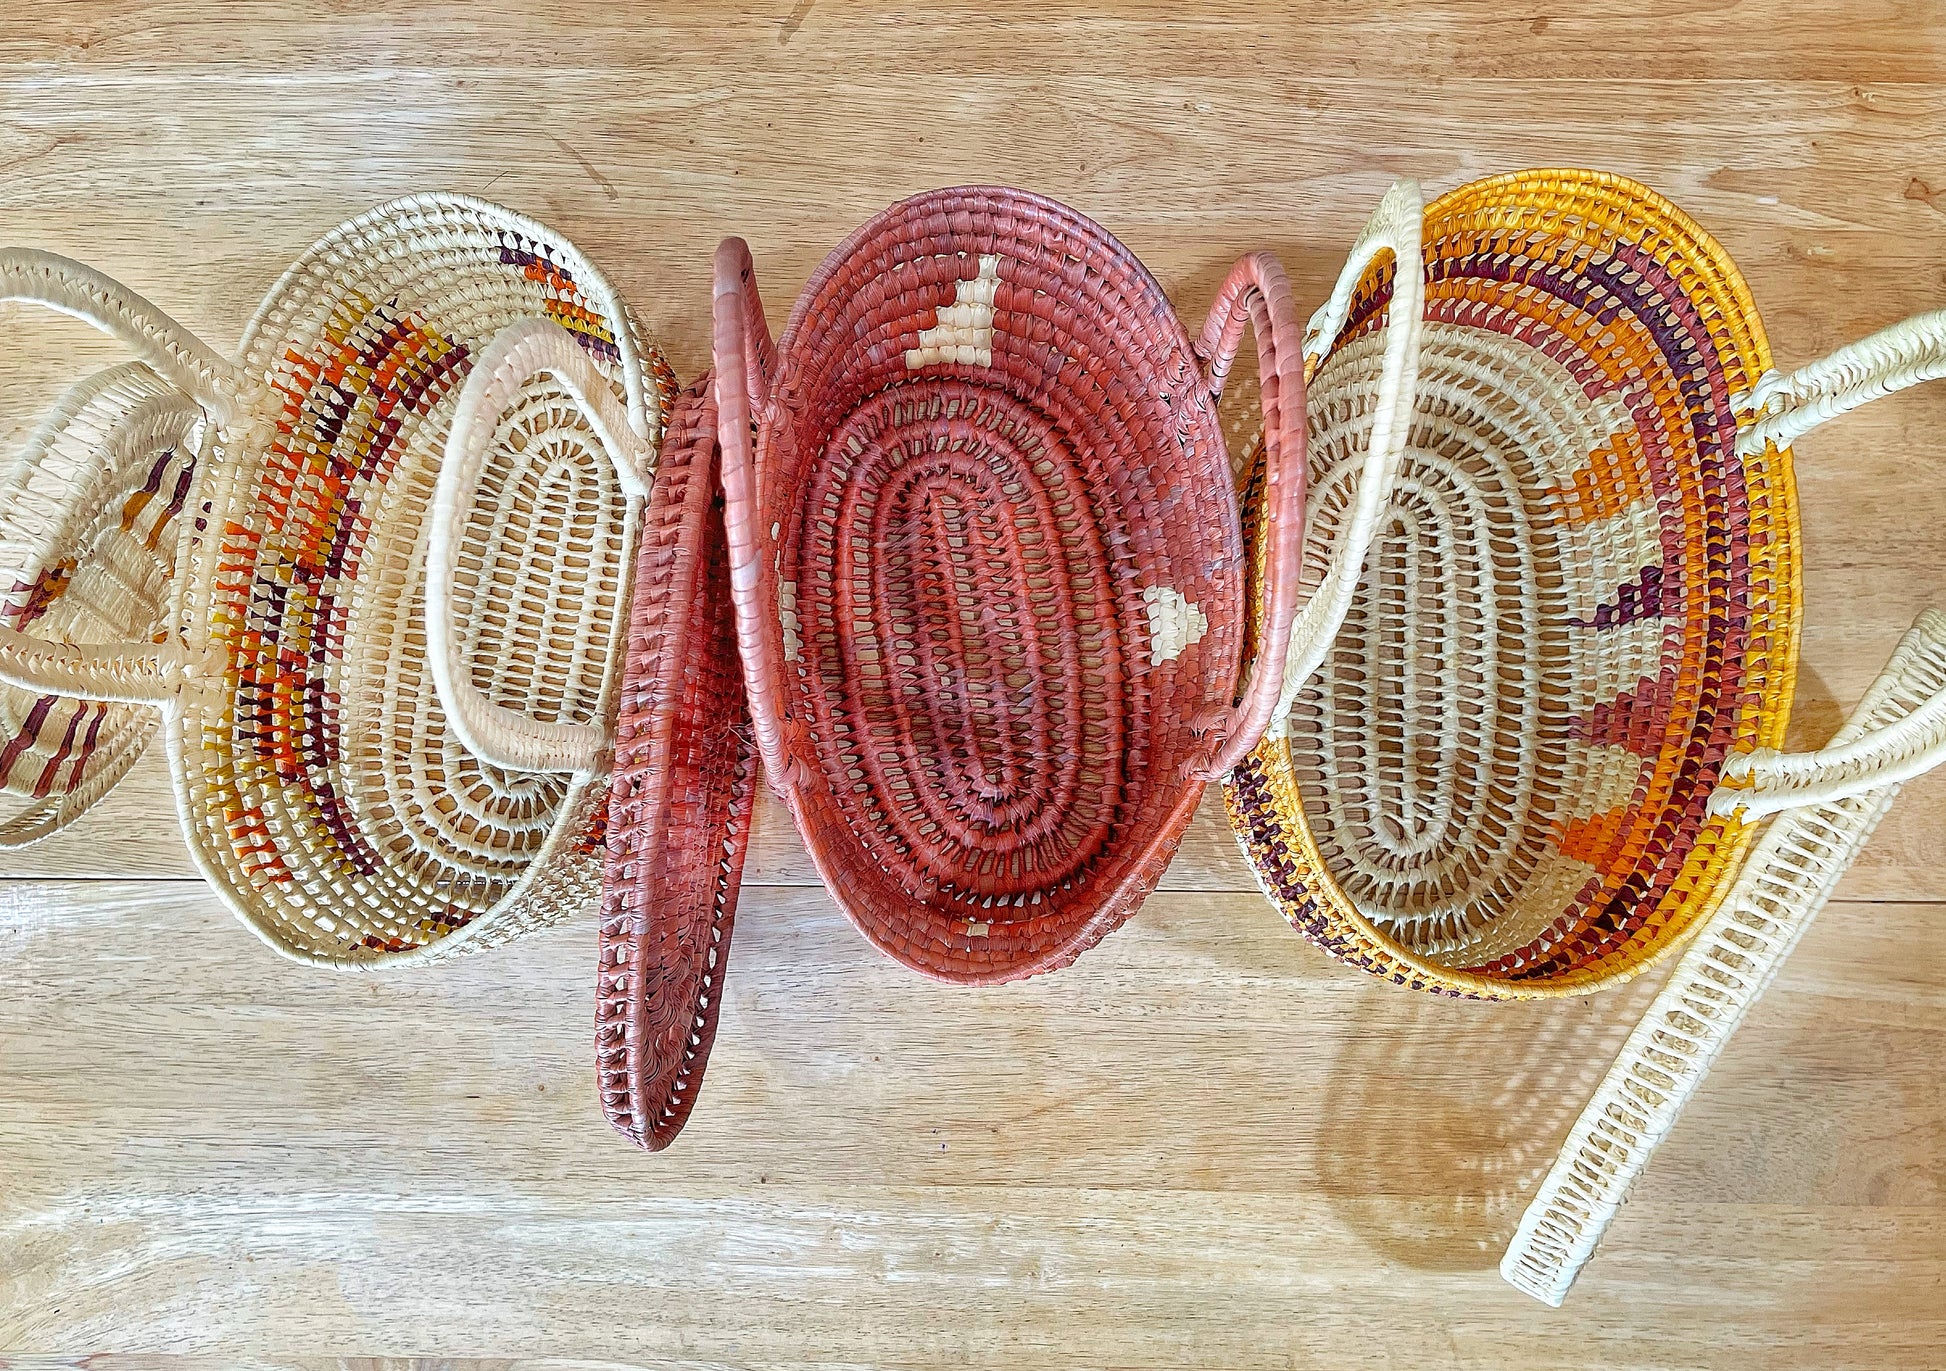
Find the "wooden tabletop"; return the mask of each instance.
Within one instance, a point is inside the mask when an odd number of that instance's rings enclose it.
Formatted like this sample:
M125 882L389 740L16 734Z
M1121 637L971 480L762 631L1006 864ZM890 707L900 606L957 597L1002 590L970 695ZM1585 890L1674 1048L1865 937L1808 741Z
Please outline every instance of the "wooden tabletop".
M378 1353L731 1367L1941 1367L1946 1355L1946 779L1912 785L1664 1147L1565 1308L1549 1311L1502 1284L1494 1267L1527 1197L1654 985L1564 1004L1486 1007L1415 998L1338 967L1300 942L1255 891L1212 804L1141 915L1068 972L1012 988L968 992L925 983L872 953L823 896L782 810L760 811L720 1033L701 1106L674 1150L646 1157L609 1135L592 1098L592 917L451 966L381 977L309 973L271 957L193 877L158 754L85 822L0 868L0 1349L200 1353L209 1365L320 1363ZM1391 178L1414 174L1432 191L1523 165L1582 164L1642 178L1699 218L1742 265L1786 366L1946 298L1946 7L1926 3L1642 0L1602 17L1461 0L1272 7L1145 0L1111 15L1064 0L954 16L845 0L767 0L745 7L357 3L10 0L0 21L0 199L6 239L90 261L227 347L282 266L333 224L386 198L433 187L487 195L565 232L618 283L686 377L705 364L711 248L729 231L750 239L774 317L847 230L904 193L957 181L1005 181L1063 198L1121 234L1194 318L1241 250L1280 252L1308 309ZM1945 388L1877 404L1799 445L1808 609L1794 742L1821 743L1924 605L1946 602ZM68 381L118 354L79 325L0 306L0 442L15 446Z

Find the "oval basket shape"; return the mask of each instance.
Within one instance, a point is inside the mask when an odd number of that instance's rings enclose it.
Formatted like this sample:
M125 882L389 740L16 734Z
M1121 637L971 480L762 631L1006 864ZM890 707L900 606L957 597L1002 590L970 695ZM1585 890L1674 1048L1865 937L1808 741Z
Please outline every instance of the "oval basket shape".
M741 639L764 759L835 898L875 946L924 974L970 982L1009 980L1064 965L1131 915L1161 874L1209 777L1220 773L1259 732L1277 686L1246 663L1245 549L1215 402L1246 321L1256 322L1269 413L1302 403L1287 285L1267 255L1240 263L1198 347L1147 270L1105 230L1067 207L1017 191L973 187L925 194L880 213L824 262L793 308L772 362L740 242L718 257L717 373ZM1271 585L1270 633L1280 661L1291 614L1288 573ZM1293 531L1301 519L1301 491L1278 478L1270 491ZM1294 424L1280 456L1301 462ZM755 420L754 477L742 453Z
M1299 930L1350 963L1414 989L1496 998L1585 993L1639 972L1678 946L1732 885L1760 815L1913 774L1932 762L1920 720L1825 753L1779 756L1797 664L1801 555L1789 436L1881 392L1939 373L1936 337L1907 325L1859 346L1877 366L1844 356L1788 379L1769 376L1770 352L1747 288L1719 244L1648 188L1600 172L1534 171L1466 185L1427 207L1417 381L1405 450L1337 640L1226 790L1231 821L1268 894ZM1384 264L1367 273L1310 390L1311 527L1304 583L1317 581L1333 531L1364 498L1356 435L1368 410L1397 280Z
M362 967L433 957L503 939L594 901L600 889L605 780L595 772L535 775L490 764L462 743L433 685L425 577L431 509L450 427L477 354L513 323L545 319L567 335L650 458L629 490L579 399L554 374L532 376L505 402L481 451L480 496L456 521L452 613L465 678L492 703L563 726L608 726L627 615L628 560L674 379L601 275L557 234L502 208L461 196L423 195L385 205L326 234L275 285L246 331L238 363L213 353L147 302L79 264L29 251L4 254L8 293L76 313L119 337L210 422L210 455L199 463L180 525L166 633L119 643L80 633L50 641L12 630L0 638L0 676L19 687L161 707L183 827L196 862L238 916L276 950L303 961Z
M597 995L598 1073L602 1107L617 1130L636 1144L659 1151L675 1139L697 1101L716 1029L755 797L757 766L737 651L720 492L714 378L707 375L683 392L671 417L637 559L610 788Z

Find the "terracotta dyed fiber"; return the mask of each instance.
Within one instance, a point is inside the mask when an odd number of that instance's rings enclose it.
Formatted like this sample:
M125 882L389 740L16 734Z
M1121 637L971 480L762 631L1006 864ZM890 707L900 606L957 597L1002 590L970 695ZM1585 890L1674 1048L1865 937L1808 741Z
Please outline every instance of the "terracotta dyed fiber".
M1813 383L1783 394L1748 290L1720 247L1677 209L1641 185L1590 171L1533 171L1463 186L1427 207L1420 357L1406 452L1337 642L1225 791L1232 824L1267 893L1298 930L1345 961L1412 989L1495 998L1584 993L1637 973L1681 944L1735 881L1759 815L1894 780L1934 761L1931 740L1907 728L1806 758L1778 758L1794 682L1800 614L1799 535L1788 436L1833 411ZM1399 282L1382 267L1361 282L1345 330L1314 376L1311 393L1312 540L1327 539L1358 492L1351 430L1372 403L1370 375ZM1881 391L1919 378L1880 369ZM1322 575L1316 546L1307 548L1306 582ZM1803 407L1794 431L1778 414Z
M1206 780L1223 773L1259 737L1280 681L1246 661L1245 545L1215 406L1247 322L1256 332L1270 444L1266 498L1276 518L1261 661L1281 662L1290 633L1302 494L1302 384L1290 292L1277 262L1264 253L1240 261L1194 345L1153 277L1106 231L1065 206L1014 190L968 187L919 195L878 215L827 258L801 294L773 353L743 242L730 239L717 257L715 357L728 529L740 644L759 752L835 899L875 947L925 975L962 982L1008 981L1065 965L1133 914L1173 854Z
M0 479L0 624L41 638L92 641L147 640L166 628L179 528L208 430L203 411L146 365L133 363L105 370L74 385ZM0 847L20 846L45 838L79 817L115 785L143 752L160 718L153 709L0 685L0 792L9 797L0 812Z
M534 316L558 322L645 443L657 441L674 382L601 276L556 234L503 209L459 196L420 196L386 205L327 234L273 289L244 335L239 363L222 359L141 298L78 264L32 252L7 254L8 293L78 314L120 338L209 424L207 455L197 465L169 588L168 641L85 644L0 634L0 678L30 690L161 708L184 829L197 863L240 918L276 950L300 960L351 967L418 960L500 940L596 898L605 789L597 778L518 775L482 762L452 733L429 677L425 590L426 520L453 410L477 352L507 324ZM626 620L621 552L637 516L578 403L543 377L521 391L495 432L485 483L496 498L461 525L463 556L500 577L492 605L462 606L467 671L494 699L566 721L602 718L615 688L609 669Z
M611 783L597 989L597 1047L601 1104L615 1128L637 1144L657 1150L673 1141L696 1102L715 1033L755 795L757 766L736 643L720 489L713 377L707 374L680 397L665 438L655 492L638 555Z
M601 1107L616 1129L639 1146L658 1150L673 1141L694 1105L714 1032L754 798L754 761L733 632L712 386L707 377L682 394L665 435L648 431L621 403L576 338L550 320L533 318L507 326L481 354L459 399L434 500L428 563L428 650L434 682L456 732L474 754L511 774L608 780L607 802L600 815L605 862L597 980L596 1046ZM539 608L567 617L541 645L574 648L559 665L588 660L596 678L622 677L614 709L588 718L563 718L545 694L509 691L466 652L465 620L515 613L502 596L545 583L558 594L588 588L564 586L549 565L561 555L550 539L464 538L469 520L558 520L599 529L602 509L537 492L510 497L488 480L496 452L536 382L556 384L583 414L598 457L618 483L629 509L620 546L600 549L589 572L608 587L633 566L624 640L613 644L612 662L586 634L604 621L571 592ZM511 566L515 548L531 565Z

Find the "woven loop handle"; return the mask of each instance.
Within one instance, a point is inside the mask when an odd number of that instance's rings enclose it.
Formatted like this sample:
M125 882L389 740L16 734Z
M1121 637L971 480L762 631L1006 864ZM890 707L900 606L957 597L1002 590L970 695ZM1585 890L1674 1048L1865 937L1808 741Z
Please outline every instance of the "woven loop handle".
M39 639L9 627L0 627L0 682L39 694L118 703L163 705L177 699L183 688L221 676L221 665L213 659L204 659L180 642L75 645Z
M1423 198L1418 182L1403 178L1388 190L1354 244L1329 299L1311 318L1305 334L1304 352L1307 374L1328 354L1343 329L1355 290L1371 266L1389 253L1395 266L1379 389L1355 506L1332 552L1325 574L1293 626L1275 722L1285 721L1298 691L1321 664L1350 609L1364 561L1389 501L1411 427L1423 321L1424 280L1422 262Z
M1714 1061L1829 896L1898 792L1889 786L1837 809L1820 808L1782 819L1763 836L1720 909L1709 917L1658 996L1641 1019L1571 1131L1517 1227L1499 1270L1510 1284L1547 1304L1559 1306L1648 1162L1708 1073ZM1903 638L1892 659L1836 738L1844 744L1869 731L1868 721L1937 686L1946 652L1946 615L1929 609Z
M266 387L249 379L242 370L207 347L155 305L100 272L65 257L29 249L0 249L0 299L40 304L52 310L83 321L125 344L165 379L196 400L220 426L231 426L262 397Z
M27 249L0 249L0 299L36 304L83 321L122 342L167 381L188 395L220 425L234 424L265 391L231 363L219 356L150 302L101 273L63 256ZM0 681L38 694L127 703L165 704L193 681L220 674L221 668L177 642L78 645L52 642L0 626Z
M1768 443L1783 447L1826 421L1881 397L1929 380L1946 378L1946 310L1914 316L1840 349L1788 375L1770 371L1736 407L1750 414L1738 436L1738 454L1746 458L1760 456Z
M723 240L714 259L713 354L726 530L739 646L757 750L772 788L781 796L795 785L797 773L784 745L784 673L774 578L766 575L771 540L764 535L752 440L753 420L768 408L774 349L754 281L754 267L746 242L735 237Z
M1828 803L1913 778L1946 762L1946 692L1941 692L1895 723L1807 754L1760 749L1727 757L1721 774L1728 783L1711 795L1710 812L1716 816L1741 812L1750 821L1796 806ZM1769 443L1783 447L1820 424L1870 401L1928 380L1946 378L1946 310L1911 317L1785 376L1772 372L1736 404L1750 415L1738 436L1738 453L1747 459L1761 454Z
M1262 251L1239 259L1226 279L1210 312L1196 352L1205 362L1207 386L1213 398L1220 399L1247 324L1255 334L1266 448L1265 530L1271 546L1263 590L1266 606L1263 641L1247 685L1235 707L1222 711L1213 723L1208 756L1194 771L1204 781L1226 774L1257 744L1275 709L1282 687L1282 666L1287 655L1302 564L1306 458L1305 382L1295 306L1286 274L1274 255Z
M558 381L586 414L631 501L645 500L655 455L602 374L563 328L549 320L527 319L504 328L481 355L462 390L448 437L432 508L427 566L427 651L441 704L462 744L482 760L511 771L586 773L598 770L613 741L603 725L540 721L489 701L474 685L454 625L453 588L458 566L457 531L468 512L502 414L528 383L544 373Z

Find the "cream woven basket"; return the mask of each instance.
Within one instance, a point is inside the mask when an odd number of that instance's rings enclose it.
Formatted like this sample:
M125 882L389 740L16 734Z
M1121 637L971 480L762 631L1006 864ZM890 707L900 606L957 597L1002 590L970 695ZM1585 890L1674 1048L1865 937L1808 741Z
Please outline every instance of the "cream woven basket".
M1367 444L1403 443L1373 540L1335 640L1286 671L1286 710L1226 787L1231 822L1268 895L1295 927L1338 957L1400 985L1452 995L1509 998L1586 993L1637 973L1677 948L1732 888L1761 817L1795 805L1824 804L1903 780L1940 761L1944 701L1812 755L1779 755L1797 665L1800 550L1789 441L1829 416L1942 371L1938 317L1911 321L1787 378L1776 377L1749 292L1722 249L1674 206L1634 182L1587 171L1536 171L1465 185L1426 208L1423 282L1378 265L1364 277L1309 389L1311 499L1304 584L1329 584L1323 552L1370 507ZM1408 427L1382 431L1374 356L1414 329L1418 368Z
M598 272L554 232L486 202L439 194L390 203L327 234L275 285L245 333L237 363L222 358L141 297L76 262L27 250L0 253L0 295L73 314L125 342L147 370L125 372L168 417L153 429L132 429L136 405L117 397L107 417L132 435L110 442L61 412L58 447L127 485L140 461L168 450L198 454L174 544L116 613L22 618L19 599L0 637L0 682L124 719L115 706L161 711L182 825L196 862L241 920L280 953L303 961L360 968L432 958L503 940L598 898L604 786L598 775L517 774L481 761L448 726L428 664L425 577L429 509L457 399L478 351L506 326L531 317L552 320L571 337L641 448L654 452L674 390L672 375ZM457 653L491 702L560 724L594 724L611 714L619 643L626 624L626 562L646 474L625 483L577 396L549 373L523 383L499 415L479 486L491 496L457 523L467 559L496 568L492 604L456 606L467 631ZM116 766L142 723L125 716ZM0 525L26 526L17 501ZM107 563L97 538L88 576Z

